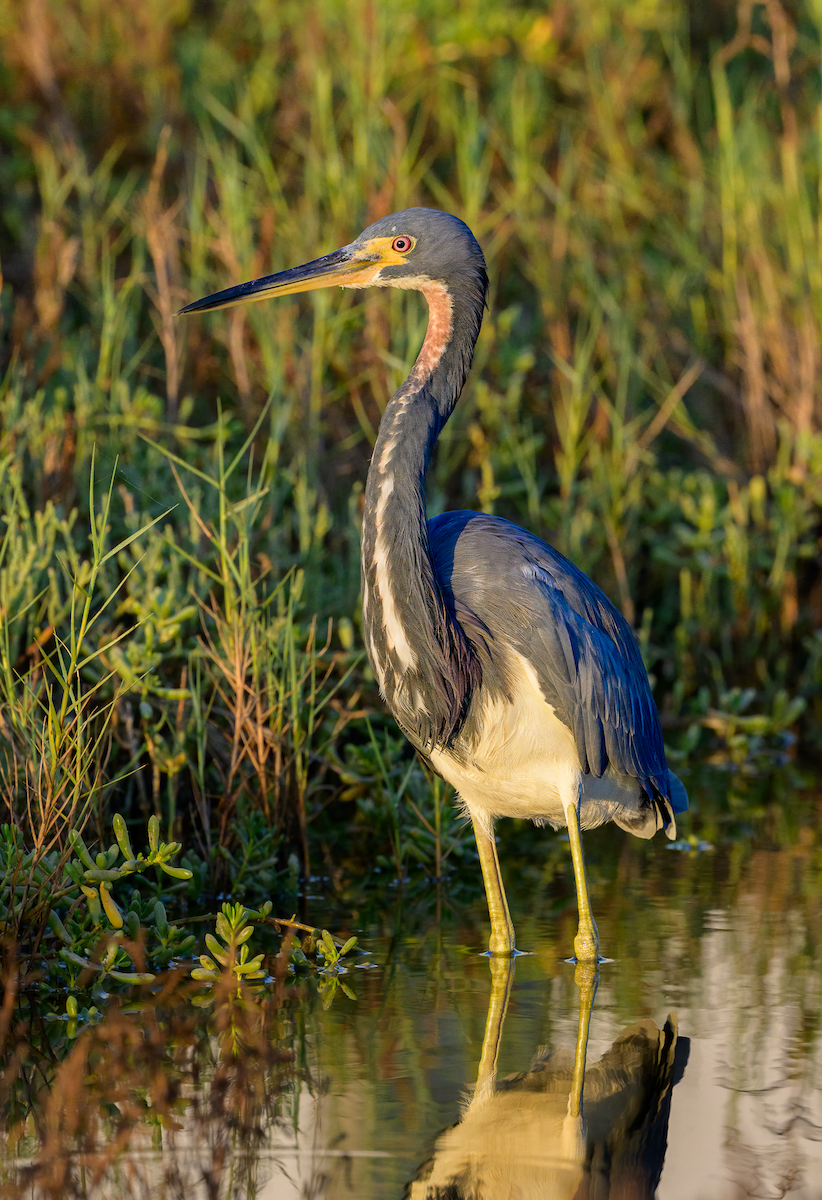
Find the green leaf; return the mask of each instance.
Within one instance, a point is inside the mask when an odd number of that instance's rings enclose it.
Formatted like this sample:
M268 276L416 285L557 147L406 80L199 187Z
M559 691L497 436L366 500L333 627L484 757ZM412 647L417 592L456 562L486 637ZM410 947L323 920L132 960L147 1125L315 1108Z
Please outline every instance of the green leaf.
M59 955L63 960L76 966L94 971L99 971L101 967L84 959L74 952L64 948L59 951Z
M235 972L242 975L246 975L250 972L259 971L263 960L264 955L261 954L243 964L237 964L234 968Z
M148 831L149 843L152 853L156 853L159 847L160 825L159 819L156 815L152 815L149 819L148 824Z
M149 522L140 529L130 535L106 553L100 560L100 566L110 559L115 558L122 551L160 522L177 507L174 504L173 506Z
M190 880L193 876L192 872L186 868L170 866L161 860L158 864L166 874L175 878L186 880Z
M84 865L88 869L94 869L95 865L79 831L72 829L69 833L69 841L71 845Z
M161 901L157 900L155 903L153 913L155 924L160 935L164 938L168 935L169 929L169 925L165 908Z
M115 813L112 819L113 830L119 847L125 859L130 862L136 858L130 843L128 832L124 817L119 813Z
M96 888L90 887L84 885L80 888L87 899L89 911L95 922L102 912L99 894Z
M227 965L229 960L224 948L219 944L214 936L210 934L206 934L205 941L208 948L214 956L223 966Z
M76 885L81 885L83 878L83 869L80 863L76 859L66 863L66 872L72 882Z
M56 910L51 910L48 916L48 924L51 929L61 941L70 946L73 940L64 925Z

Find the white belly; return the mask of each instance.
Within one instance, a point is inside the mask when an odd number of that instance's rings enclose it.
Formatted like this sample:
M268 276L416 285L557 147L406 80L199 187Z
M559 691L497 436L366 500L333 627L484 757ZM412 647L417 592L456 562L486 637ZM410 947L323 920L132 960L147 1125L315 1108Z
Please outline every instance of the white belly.
M559 719L542 694L532 667L524 657L512 651L515 658L514 701L497 700L488 702L481 716L479 739L468 749L468 761L460 762L446 751L435 751L430 755L433 766L456 790L469 811L489 831L496 817L515 817L550 823L553 827L566 826L566 805L579 803L582 828L592 828L638 806L640 791L637 779L609 774L599 779L583 774L572 731Z

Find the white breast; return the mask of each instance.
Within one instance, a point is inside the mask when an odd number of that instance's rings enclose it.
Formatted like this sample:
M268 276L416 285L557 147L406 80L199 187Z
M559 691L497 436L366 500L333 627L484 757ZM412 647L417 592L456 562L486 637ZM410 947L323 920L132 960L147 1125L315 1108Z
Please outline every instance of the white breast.
M495 817L513 817L545 822L557 827L566 825L565 806L581 798L581 821L583 828L590 828L612 819L626 808L634 808L639 797L638 781L624 777L609 776L598 779L583 775L572 731L556 715L554 709L545 699L531 664L520 653L509 649L513 703L501 698L487 701L481 714L479 739L470 747L468 762L459 762L447 751L434 750L430 758L436 770L453 785L468 810L489 832Z

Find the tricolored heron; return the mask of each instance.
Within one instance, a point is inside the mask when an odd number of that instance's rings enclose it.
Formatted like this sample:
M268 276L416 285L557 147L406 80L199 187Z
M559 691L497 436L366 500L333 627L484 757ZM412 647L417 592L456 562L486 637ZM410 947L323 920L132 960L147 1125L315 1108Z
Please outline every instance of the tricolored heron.
M386 703L411 743L456 790L473 824L490 912L492 954L515 954L515 936L503 886L493 832L496 817L511 816L568 828L579 908L579 928L573 945L578 961L598 958L598 933L590 908L580 832L610 820L644 839L662 828L675 837L675 814L688 807L684 786L667 768L658 716L634 633L602 591L562 555L530 533L505 520L474 511L451 512L426 520L424 481L433 448L460 395L470 367L483 316L488 283L484 255L469 228L458 218L437 210L413 207L376 221L352 243L307 264L220 291L185 307L183 313L205 311L335 285L352 288L391 287L421 291L430 306L427 333L413 369L385 408L368 474L362 530L363 627L368 658Z

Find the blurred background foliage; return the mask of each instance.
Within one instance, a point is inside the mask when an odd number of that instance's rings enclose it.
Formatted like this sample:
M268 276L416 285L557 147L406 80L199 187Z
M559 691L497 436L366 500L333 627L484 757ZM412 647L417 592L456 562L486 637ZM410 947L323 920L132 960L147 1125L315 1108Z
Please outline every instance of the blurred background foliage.
M190 298L327 253L381 215L414 203L446 208L468 221L485 249L491 277L490 304L466 396L444 433L429 481L429 508L477 507L521 522L568 554L612 595L639 634L674 759L705 758L756 771L819 747L822 710L822 206L822 1L580 0L566 3L238 0L228 6L173 0L0 0L0 790L6 816L44 849L87 819L103 839L111 801L135 823L154 813L187 847L185 862L205 891L222 892L240 868L268 894L311 860L333 884L361 854L393 875L415 860L435 878L466 849L446 802L386 718L358 649L358 521L363 482L381 410L415 358L426 324L421 300L405 293L323 293L179 322L172 315Z

